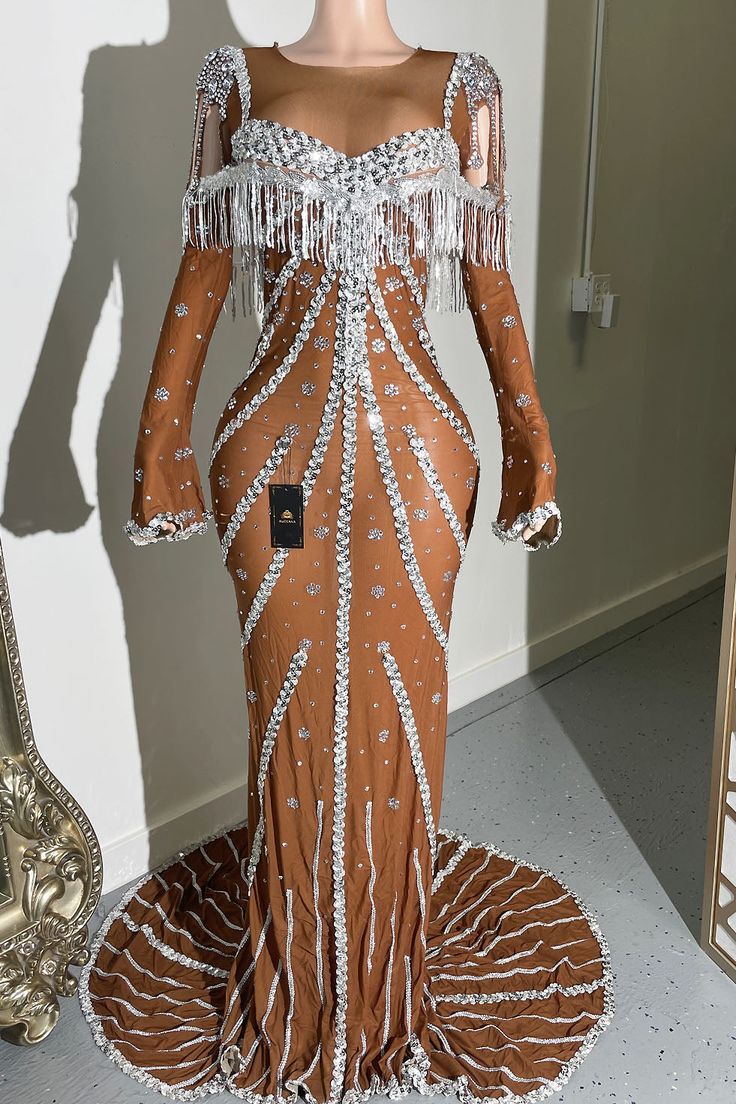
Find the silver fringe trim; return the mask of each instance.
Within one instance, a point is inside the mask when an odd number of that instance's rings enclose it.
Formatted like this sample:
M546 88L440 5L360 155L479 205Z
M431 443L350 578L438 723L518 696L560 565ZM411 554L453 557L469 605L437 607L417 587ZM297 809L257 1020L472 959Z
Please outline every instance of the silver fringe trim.
M381 264L405 264L411 256L427 258L427 307L443 312L464 310L466 303L462 274L463 263L511 270L511 220L508 193L491 186L473 187L455 168L447 166L394 181L375 183L363 179L350 186L339 180L326 180L284 167L261 164L251 159L228 166L190 186L182 199L182 250L188 243L202 249L220 246L241 250L239 259L234 257L233 280L239 267L243 281L241 300L245 312L262 312L264 305L264 253L272 248L357 274L371 275Z

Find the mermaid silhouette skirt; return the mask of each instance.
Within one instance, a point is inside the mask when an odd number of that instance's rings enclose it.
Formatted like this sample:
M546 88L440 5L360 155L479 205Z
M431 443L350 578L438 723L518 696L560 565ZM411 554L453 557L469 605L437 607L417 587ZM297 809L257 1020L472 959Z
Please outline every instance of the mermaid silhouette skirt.
M446 740L448 639L454 587L473 524L479 471L473 428L441 374L416 296L422 272L385 265L370 279L271 254L265 325L248 374L226 406L214 435L210 471L213 510L225 564L234 584L241 629L250 738L245 821L178 856L128 890L99 931L81 986L83 1005L97 1042L128 1074L181 1101L224 1090L251 1101L357 1102L372 1094L454 1094L460 1099L541 1100L566 1081L612 1016L611 978L605 941L579 898L549 872L439 825ZM301 482L304 494L304 547L285 549L270 545L268 481Z

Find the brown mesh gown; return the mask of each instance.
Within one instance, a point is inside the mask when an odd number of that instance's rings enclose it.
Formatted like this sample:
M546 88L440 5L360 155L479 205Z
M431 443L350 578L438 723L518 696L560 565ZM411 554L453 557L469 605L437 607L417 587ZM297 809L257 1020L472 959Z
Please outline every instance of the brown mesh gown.
M342 68L293 63L274 47L222 47L206 55L197 83L192 163L182 206L183 250L155 355L136 444L133 510L125 529L136 544L182 540L214 526L235 591L242 638L249 731L249 779L243 823L176 857L129 891L103 924L81 981L82 1005L99 1046L128 1074L178 1100L224 1091L251 1101L357 1102L378 1091L537 1102L565 1083L610 1019L613 1006L606 942L580 900L548 872L439 825L447 718L447 653L453 591L473 522L480 465L472 425L437 364L424 310L471 310L493 385L503 444L502 487L495 536L530 550L552 546L560 536L555 460L509 271L509 220L501 92L496 73L481 54L422 50L395 66ZM238 304L261 315L261 332L251 363L216 425L208 466L212 510L207 507L189 435L197 388L216 320ZM268 483L301 483L304 501L304 546L271 546ZM525 542L529 522L543 526Z

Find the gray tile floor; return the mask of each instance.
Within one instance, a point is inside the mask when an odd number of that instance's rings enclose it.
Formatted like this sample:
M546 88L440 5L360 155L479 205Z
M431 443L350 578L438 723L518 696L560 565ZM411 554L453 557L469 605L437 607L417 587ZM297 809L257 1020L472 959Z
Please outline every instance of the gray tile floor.
M699 949L695 937L700 907L719 636L723 590L715 583L617 630L451 715L442 823L552 869L596 912L610 945L617 984L617 1012L612 1023L569 1085L554 1098L559 1104L655 1104L662 1101L730 1103L736 1100L736 988ZM65 1001L59 1026L38 1049L24 1050L0 1042L0 1101L15 1104L135 1104L164 1099L120 1073L94 1044L76 1000Z

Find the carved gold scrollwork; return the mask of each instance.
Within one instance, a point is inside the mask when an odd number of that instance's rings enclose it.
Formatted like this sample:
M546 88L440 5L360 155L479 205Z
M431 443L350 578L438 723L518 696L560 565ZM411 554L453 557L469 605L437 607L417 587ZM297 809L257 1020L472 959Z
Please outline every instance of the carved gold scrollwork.
M78 981L70 972L70 967L84 965L89 959L87 923L101 896L102 860L96 836L84 813L41 759L32 734L2 554L0 546L0 623L4 648L0 648L0 751L9 753L0 755L0 852L3 894L0 898L0 1033L8 1041L31 1045L46 1037L59 1018L59 996L74 996Z
M702 946L730 977L736 982L736 464L734 471L721 633L720 657L715 716L715 735L713 753L705 886L701 939Z

